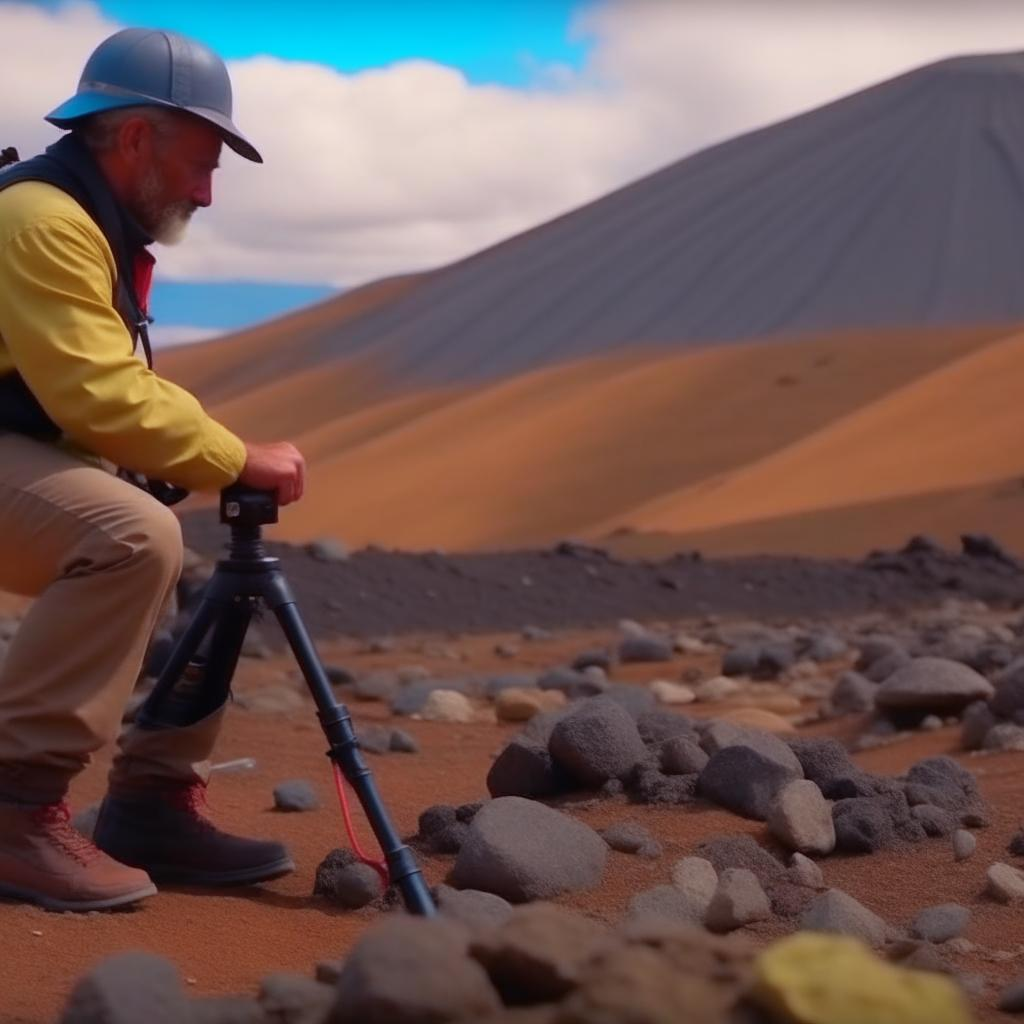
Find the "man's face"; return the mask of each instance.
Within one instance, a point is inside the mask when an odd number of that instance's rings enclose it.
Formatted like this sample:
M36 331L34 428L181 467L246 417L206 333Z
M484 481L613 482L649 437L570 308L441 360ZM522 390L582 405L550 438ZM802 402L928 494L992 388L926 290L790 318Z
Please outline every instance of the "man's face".
M212 175L218 164L222 141L218 131L211 125L197 118L182 116L175 117L171 125L161 128L150 125L151 141L139 166L132 206L134 214L144 229L157 241L167 245L175 245L183 239L191 216L197 208L210 206L212 199Z

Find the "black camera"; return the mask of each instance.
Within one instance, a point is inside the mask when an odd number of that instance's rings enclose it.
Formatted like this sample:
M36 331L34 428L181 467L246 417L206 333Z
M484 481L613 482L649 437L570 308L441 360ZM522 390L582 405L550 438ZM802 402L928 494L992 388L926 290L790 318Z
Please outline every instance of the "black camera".
M259 490L235 484L222 490L220 497L220 521L225 524L234 526L257 527L278 522L278 505L276 491Z

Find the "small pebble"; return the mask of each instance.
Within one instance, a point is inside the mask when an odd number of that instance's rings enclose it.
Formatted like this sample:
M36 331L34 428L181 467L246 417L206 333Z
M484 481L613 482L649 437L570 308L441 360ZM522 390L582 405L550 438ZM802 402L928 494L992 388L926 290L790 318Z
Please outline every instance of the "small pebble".
M952 844L956 861L962 861L970 857L975 851L977 843L976 837L970 832L963 829L959 829L952 835Z

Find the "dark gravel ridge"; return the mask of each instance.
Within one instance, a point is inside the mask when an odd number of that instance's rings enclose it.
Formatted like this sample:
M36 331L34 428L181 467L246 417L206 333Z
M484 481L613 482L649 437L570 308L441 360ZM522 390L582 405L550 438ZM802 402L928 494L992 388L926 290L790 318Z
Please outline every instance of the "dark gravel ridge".
M860 561L774 556L710 559L689 551L658 562L618 560L599 548L566 540L545 550L516 550L480 553L403 552L370 547L353 553L345 562L321 561L299 546L268 542L267 551L280 559L303 615L314 636L363 636L420 631L515 631L527 625L549 628L602 626L623 619L680 619L711 614L769 619L815 618L927 607L952 596L1004 607L1024 605L1024 564L987 536L964 535L961 552L948 551L926 537L915 537L899 551L874 552ZM186 543L201 555L220 557L229 534L212 513L194 512L182 517Z

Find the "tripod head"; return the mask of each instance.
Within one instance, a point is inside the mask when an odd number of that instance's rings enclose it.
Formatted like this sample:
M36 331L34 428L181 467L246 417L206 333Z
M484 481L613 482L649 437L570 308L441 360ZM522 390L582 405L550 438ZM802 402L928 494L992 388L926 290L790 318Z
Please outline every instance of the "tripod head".
M220 522L233 527L256 528L278 522L278 506L276 492L250 488L243 485L234 484L220 491Z

